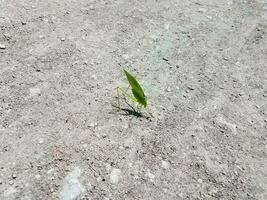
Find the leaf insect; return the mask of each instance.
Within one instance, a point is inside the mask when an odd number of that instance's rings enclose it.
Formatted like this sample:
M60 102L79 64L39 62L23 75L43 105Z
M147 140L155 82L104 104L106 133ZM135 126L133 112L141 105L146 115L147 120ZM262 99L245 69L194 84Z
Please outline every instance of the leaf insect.
M146 108L147 106L147 98L141 86L134 76L124 69L124 74L125 74L129 84L128 88L125 91L123 88L119 87L117 87L117 94L118 102L118 106L120 109L119 92L120 92L125 96L123 97L127 97L137 104L136 108L136 111L131 105L135 112L138 111L139 113L142 107ZM127 92L129 88L131 88L132 94L128 94Z

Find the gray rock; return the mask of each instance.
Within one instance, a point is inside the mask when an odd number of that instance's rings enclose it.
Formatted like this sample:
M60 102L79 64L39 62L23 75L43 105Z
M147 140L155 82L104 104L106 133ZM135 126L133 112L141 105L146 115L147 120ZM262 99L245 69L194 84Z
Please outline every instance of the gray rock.
M64 180L64 185L63 190L61 194L61 199L64 200L72 200L77 199L77 198L83 191L84 190L82 185L80 183L78 179L81 174L81 172L80 168L77 167L67 175Z

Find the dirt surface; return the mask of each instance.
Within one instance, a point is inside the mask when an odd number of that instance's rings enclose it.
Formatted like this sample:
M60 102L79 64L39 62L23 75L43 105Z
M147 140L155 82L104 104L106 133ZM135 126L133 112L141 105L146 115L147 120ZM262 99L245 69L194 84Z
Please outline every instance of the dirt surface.
M22 199L27 200L61 199L66 200L80 199L87 200L165 200L207 200L211 199L234 200L267 200L267 65L267 2L263 0L134 0L130 1L122 0L0 0L0 164L0 200ZM149 103L148 110L144 111L144 117L137 117L126 111L116 109L116 86L128 86L122 72L122 68L126 68L136 75L144 87ZM149 117L149 111L154 116ZM122 108L129 108L126 104Z

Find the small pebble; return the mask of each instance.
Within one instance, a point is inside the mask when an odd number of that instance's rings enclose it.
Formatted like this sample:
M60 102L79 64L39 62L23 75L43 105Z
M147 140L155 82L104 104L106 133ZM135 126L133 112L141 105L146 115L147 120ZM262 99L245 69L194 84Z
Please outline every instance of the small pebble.
M258 105L256 105L256 108L260 108L260 106Z
M23 25L26 25L26 21L21 21L22 26Z
M100 177L101 176L97 177L96 181L97 179L97 182L99 182L103 179Z
M192 86L188 86L186 87L190 90L194 90L195 88Z
M162 161L162 168L167 169L168 169L170 164L169 163L168 161Z
M36 179L40 179L41 177L38 173L35 177Z
M13 174L12 177L14 179L18 178L17 177L16 174Z
M7 146L5 146L4 149L4 151L9 151L9 147Z
M267 122L267 119L264 119L264 122Z
M44 143L44 139L42 138L39 139L39 144L43 144Z
M253 195L249 193L247 193L247 196L252 197Z
M121 177L121 170L119 169L114 168L111 172L110 175L110 182L114 184L117 184L119 181Z
M11 37L9 34L3 34L5 38L9 41Z
M204 8L200 8L199 7L198 12L203 13L204 13L208 10Z
M89 127L95 127L99 124L97 123L98 122L89 124Z
M0 44L0 49L6 49L6 46L4 44Z
M151 181L153 181L155 177L155 175L149 171L148 171L146 175L150 178Z
M124 54L122 57L126 60L127 60L131 57L127 54Z
M42 94L41 93L41 89L39 88L30 88L29 91L31 97L38 95Z
M65 38L61 38L61 41L65 41Z
M245 94L244 92L241 92L237 95L242 96L246 95Z
M167 92L171 92L171 88L169 86L166 90Z

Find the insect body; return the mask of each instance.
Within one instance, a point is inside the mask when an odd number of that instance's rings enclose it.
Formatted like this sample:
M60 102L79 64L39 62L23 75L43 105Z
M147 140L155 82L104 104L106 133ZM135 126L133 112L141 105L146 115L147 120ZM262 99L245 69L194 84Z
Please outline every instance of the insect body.
M129 87L125 90L120 87L117 87L117 95L119 94L119 90L125 97L127 97L132 100L132 101L137 103L137 110L140 111L140 110L142 107L142 105L145 109L147 106L147 97L146 97L142 88L138 82L135 78L135 77L125 70L124 69L124 74L125 74L129 83ZM131 88L132 94L128 94L127 91L131 86ZM118 104L120 108L119 98L118 96Z

